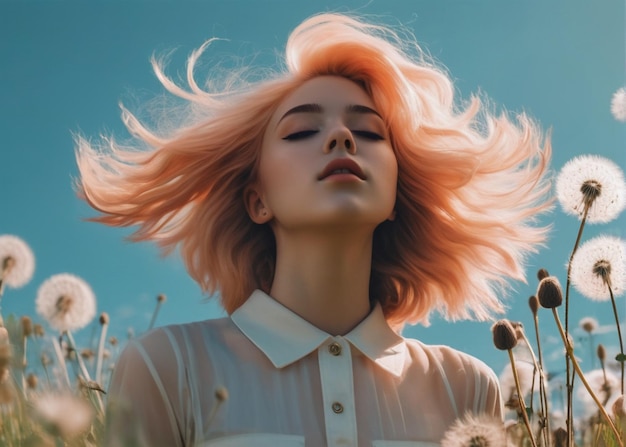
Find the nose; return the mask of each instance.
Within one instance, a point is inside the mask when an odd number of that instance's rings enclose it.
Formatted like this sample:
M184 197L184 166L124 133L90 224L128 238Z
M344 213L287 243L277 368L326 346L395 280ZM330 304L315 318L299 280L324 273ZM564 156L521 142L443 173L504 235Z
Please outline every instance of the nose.
M353 137L351 132L346 127L342 127L333 131L329 136L325 146L325 152L330 152L338 148L340 148L352 154L356 153L356 144Z

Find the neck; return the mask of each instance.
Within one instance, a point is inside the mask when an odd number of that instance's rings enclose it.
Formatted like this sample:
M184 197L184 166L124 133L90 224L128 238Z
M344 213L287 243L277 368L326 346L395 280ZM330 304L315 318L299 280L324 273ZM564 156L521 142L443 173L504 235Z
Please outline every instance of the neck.
M276 237L277 249L277 258L274 279L270 293L273 298L320 329L332 335L345 335L366 317L370 310L369 297L369 284L371 268L372 244L372 234L336 233L330 237L327 232L323 234L300 233L296 234L277 233Z

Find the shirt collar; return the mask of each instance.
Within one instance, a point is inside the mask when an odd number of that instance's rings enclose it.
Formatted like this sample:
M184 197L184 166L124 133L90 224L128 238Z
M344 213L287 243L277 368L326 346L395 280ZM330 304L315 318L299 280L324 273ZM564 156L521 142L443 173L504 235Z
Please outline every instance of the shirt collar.
M253 344L259 348L278 369L299 360L318 348L321 344L334 337L317 328L260 290L255 290L245 303L232 313L231 318L235 324ZM381 307L378 303L370 314L356 327L344 336L353 346L378 365L395 376L401 376L406 361L407 349L403 338L392 330L387 324Z

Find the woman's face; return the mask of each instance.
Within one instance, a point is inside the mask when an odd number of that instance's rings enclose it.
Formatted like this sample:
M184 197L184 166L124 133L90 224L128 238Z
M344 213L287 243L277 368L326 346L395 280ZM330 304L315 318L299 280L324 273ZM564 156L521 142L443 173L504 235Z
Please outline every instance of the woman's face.
M272 222L275 231L279 228L290 230L320 227L345 227L374 229L377 225L393 216L397 184L397 163L385 123L366 92L355 83L345 78L334 76L320 76L306 82L287 97L279 106L270 120L263 139L258 176L258 183L248 190L247 199L248 210L253 220L258 223Z

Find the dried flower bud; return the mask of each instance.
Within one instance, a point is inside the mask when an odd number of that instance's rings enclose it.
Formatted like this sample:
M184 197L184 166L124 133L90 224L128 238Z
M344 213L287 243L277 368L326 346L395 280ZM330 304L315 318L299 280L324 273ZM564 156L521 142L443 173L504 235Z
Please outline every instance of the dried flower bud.
M555 447L565 447L569 444L567 444L568 436L567 430L561 427L560 427L553 431L555 432L554 433Z
M215 397L219 402L223 402L227 400L229 396L228 390L224 387L218 387L215 392Z
M34 390L37 388L38 384L38 378L35 374L31 373L27 375L26 382L29 389Z
M51 359L47 353L42 353L40 357L40 360L44 368L53 363Z
M590 317L586 317L580 320L580 327L586 332L590 334L594 332L597 328L598 324L596 320Z
M159 294L157 297L157 301L158 303L162 303L166 301L166 296L163 294Z
M496 348L502 350L508 350L512 349L516 346L517 342L517 338L515 330L513 326L509 320L503 319L496 322L492 327L493 342Z
M539 303L538 299L536 295L533 295L529 297L528 303L530 308L533 315L533 316L537 316L539 307Z
M537 275L538 280L540 281L549 276L550 276L549 273L546 269L542 268L538 270Z
M7 369L5 372L0 378L0 406L8 409L17 399L17 394L12 380L7 380L9 376Z
M26 338L30 337L33 333L33 324L31 318L27 316L22 316L21 318L22 336Z
M118 341L117 337L113 336L112 335L109 339L109 344L114 347L117 346L118 342Z
M88 391L90 390L97 391L101 393L106 394L106 392L101 386L98 382L91 380L87 380L82 377L83 376L78 376L80 390L81 389L84 391Z
M100 314L99 321L101 325L105 325L109 324L109 317L108 313L104 312Z
M44 337L45 333L43 326L40 324L34 324L34 332L35 336L40 338Z
M542 307L552 309L560 306L563 302L563 298L561 286L557 278L553 276L549 276L542 278L538 286L537 295L538 299Z
M606 359L606 351L603 345L602 344L598 344L597 351L597 356L603 364Z
M612 406L612 412L615 417L621 420L623 420L626 415L626 412L624 395L620 395L614 402Z
M0 371L2 371L8 367L11 361L12 355L12 351L8 331L5 327L0 327Z
M86 348L82 350L80 354L82 358L83 358L86 360L91 360L95 355L93 350L89 348Z

